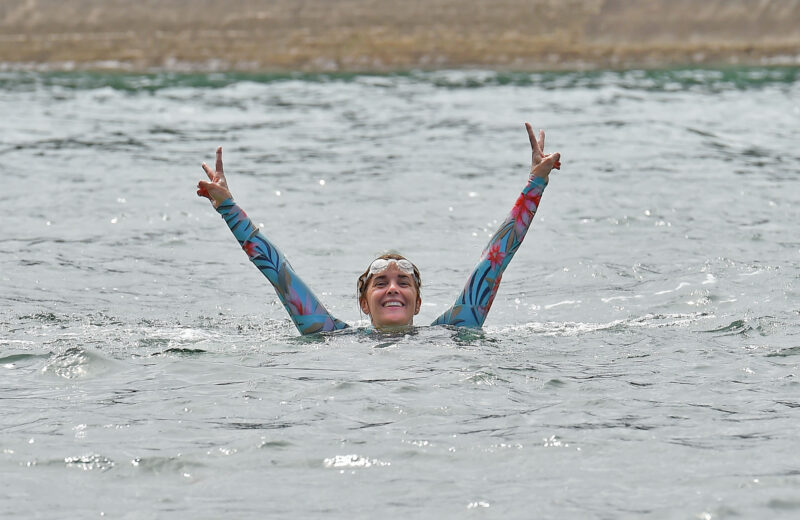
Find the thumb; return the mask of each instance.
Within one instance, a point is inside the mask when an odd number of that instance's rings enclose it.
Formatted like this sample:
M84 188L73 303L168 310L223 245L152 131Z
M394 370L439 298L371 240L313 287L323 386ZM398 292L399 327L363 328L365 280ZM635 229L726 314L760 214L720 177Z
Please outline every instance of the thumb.
M532 175L539 177L547 178L552 169L560 169L560 153L555 153L548 155L538 164L533 168Z
M199 181L197 187L197 195L203 197L209 198L210 199L212 198L208 191L208 186L206 185L210 184L210 183L203 181Z
M560 169L560 153L554 153L547 156L547 158L542 162L545 162L549 164L551 169L553 168L558 169Z

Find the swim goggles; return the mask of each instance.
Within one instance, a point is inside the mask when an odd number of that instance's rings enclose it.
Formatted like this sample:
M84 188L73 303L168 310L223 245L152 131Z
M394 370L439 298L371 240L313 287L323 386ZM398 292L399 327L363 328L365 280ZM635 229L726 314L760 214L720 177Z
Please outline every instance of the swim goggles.
M419 285L419 279L415 271L414 265L406 259L392 259L378 258L371 263L368 269L368 276L372 276L382 272L388 268L393 263L395 264L398 270L412 276L417 282Z

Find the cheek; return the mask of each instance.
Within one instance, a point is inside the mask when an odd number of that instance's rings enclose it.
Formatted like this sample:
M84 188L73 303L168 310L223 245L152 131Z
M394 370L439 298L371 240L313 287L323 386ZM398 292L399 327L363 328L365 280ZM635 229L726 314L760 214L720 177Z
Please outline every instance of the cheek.
M371 288L367 290L364 299L363 297L363 302L362 306L365 306L369 308L372 308L377 305L377 301L379 300L380 296L379 291L374 289L375 288Z

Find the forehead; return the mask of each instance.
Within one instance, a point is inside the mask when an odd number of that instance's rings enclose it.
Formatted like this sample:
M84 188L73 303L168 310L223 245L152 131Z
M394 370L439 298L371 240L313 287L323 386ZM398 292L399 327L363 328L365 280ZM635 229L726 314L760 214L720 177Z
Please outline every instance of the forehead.
M384 279L391 277L410 279L413 278L408 274L401 270L394 264L389 264L388 267L372 276L371 280Z

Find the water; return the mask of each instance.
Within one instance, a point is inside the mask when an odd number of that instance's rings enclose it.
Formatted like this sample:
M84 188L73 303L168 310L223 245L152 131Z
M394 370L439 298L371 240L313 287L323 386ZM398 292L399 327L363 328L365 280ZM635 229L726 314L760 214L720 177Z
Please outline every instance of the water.
M800 418L798 266L800 80L797 69L733 69L547 75L446 72L383 76L281 76L0 73L3 227L0 236L0 431L0 514L4 518L307 517L546 518L795 518L800 512L797 423ZM397 248L419 264L423 277L422 325L452 303L481 249L525 183L530 156L523 120L548 130L546 150L562 152L563 170L554 174L528 238L508 270L483 333L421 327L406 335L384 336L361 332L300 339L262 276L251 266L216 213L193 190L216 146L223 145L230 186L239 203L281 248L337 318L364 324L355 303L355 279L377 252Z

